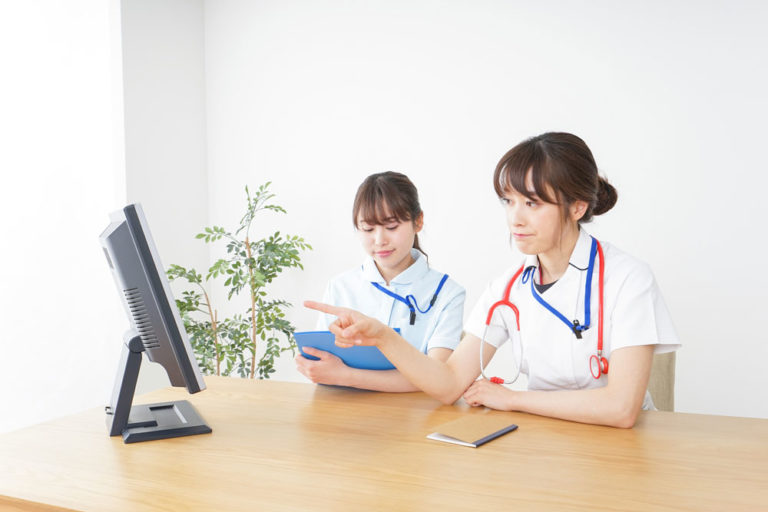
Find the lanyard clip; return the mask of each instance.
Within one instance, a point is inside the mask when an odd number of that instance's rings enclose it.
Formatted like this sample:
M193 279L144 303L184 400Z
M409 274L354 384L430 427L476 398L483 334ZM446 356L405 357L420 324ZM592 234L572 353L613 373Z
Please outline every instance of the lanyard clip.
M581 326L578 320L573 320L573 325L572 329L577 339L582 339L582 336L581 331L583 330L583 326Z
M412 308L410 311L410 325L415 325L416 315L415 309Z

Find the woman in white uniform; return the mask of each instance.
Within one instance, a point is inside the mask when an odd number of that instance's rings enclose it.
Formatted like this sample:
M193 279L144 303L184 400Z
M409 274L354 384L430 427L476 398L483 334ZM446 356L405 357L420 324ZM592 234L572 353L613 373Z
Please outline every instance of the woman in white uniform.
M609 244L592 238L581 225L612 208L617 198L616 190L599 174L591 151L579 137L566 133L546 133L520 143L502 157L494 174L494 186L506 212L511 239L526 257L490 283L465 324L466 335L446 363L418 356L409 345L400 342L385 325L356 311L309 301L304 305L338 316L330 327L339 345L376 345L414 385L449 405L462 396L470 405L525 412L588 423L632 427L641 408L653 408L646 391L654 353L673 351L680 347L671 319L650 267ZM507 369L508 375L478 379L499 346L509 341L519 361ZM515 391L499 384L512 382L519 372L528 375L528 391Z
M419 248L418 233L423 228L424 218L415 187L405 174L386 172L369 176L358 188L353 207L353 221L367 256L363 264L332 279L326 289L323 301L356 310L387 326L399 342L410 346L421 356L446 361L459 342L461 336L465 291L445 274L429 267L425 254ZM296 358L297 370L314 382L393 392L415 391L419 389L396 370L365 370L348 367L335 355L313 348L304 348L307 353L320 359L316 362L300 355ZM323 313L318 320L318 330L326 330L336 317Z

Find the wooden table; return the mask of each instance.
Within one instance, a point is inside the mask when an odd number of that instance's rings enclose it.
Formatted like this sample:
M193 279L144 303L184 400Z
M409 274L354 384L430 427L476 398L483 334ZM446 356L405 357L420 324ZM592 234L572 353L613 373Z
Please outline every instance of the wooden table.
M118 438L107 437L103 410L92 410L0 436L0 510L58 510L131 511L150 510L185 511L282 510L385 511L618 510L768 510L768 420L657 412L643 412L635 429L626 430L580 424L517 413L506 413L520 429L477 449L432 441L425 438L438 425L464 414L484 413L463 405L445 406L421 393L389 394L296 383L206 377L208 390L190 397L183 389L166 389L143 395L137 402L189 399L213 428L212 434L126 445Z

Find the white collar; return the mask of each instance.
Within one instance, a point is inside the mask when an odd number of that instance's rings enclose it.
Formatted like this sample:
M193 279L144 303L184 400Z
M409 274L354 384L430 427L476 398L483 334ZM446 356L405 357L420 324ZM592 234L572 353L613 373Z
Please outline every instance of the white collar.
M414 261L410 266L390 281L390 284L406 285L418 281L428 273L429 269L425 255L416 249L411 249L410 253ZM379 271L372 257L368 256L364 262L361 269L364 280L381 284L386 283Z
M583 270L588 269L592 243L592 238L583 227L580 226L578 239L569 259L569 265ZM531 266L538 267L539 265L538 256L534 254L535 255L527 255L525 259L525 269Z

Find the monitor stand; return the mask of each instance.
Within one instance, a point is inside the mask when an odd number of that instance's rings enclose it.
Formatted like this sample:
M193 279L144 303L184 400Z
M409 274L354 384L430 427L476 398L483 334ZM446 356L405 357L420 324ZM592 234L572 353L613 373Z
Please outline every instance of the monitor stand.
M134 330L128 330L124 336L124 343L112 398L111 405L106 407L108 431L110 436L122 435L124 442L130 443L207 433L213 431L187 400L150 404L132 405L133 398L138 377L144 349L140 336Z

